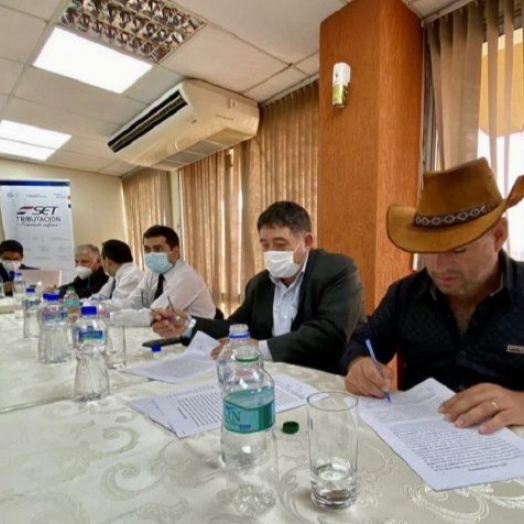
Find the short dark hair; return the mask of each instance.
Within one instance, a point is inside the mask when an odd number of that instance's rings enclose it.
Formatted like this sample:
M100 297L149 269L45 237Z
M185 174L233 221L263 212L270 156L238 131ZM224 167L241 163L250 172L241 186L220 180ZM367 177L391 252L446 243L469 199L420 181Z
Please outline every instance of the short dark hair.
M161 236L165 237L167 243L172 249L180 245L179 238L176 232L171 228L167 226L159 225L153 225L145 231L143 235L143 239Z
M301 206L294 202L288 201L280 201L272 204L259 216L257 223L257 228L259 232L262 227L287 227L295 233L302 232L312 232L311 220L307 211Z
M6 252L14 252L19 253L23 258L23 247L21 243L13 239L9 239L11 240L5 240L0 243L0 255L1 255Z
M129 245L122 241L115 239L111 239L102 243L102 249L101 254L102 258L106 258L118 264L122 264L130 262L133 262L133 257Z

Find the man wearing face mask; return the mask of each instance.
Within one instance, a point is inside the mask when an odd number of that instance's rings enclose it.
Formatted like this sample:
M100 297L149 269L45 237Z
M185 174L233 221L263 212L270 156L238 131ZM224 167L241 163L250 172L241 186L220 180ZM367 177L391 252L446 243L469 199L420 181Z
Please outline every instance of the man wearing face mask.
M143 272L139 267L133 264L133 257L129 245L117 239L111 239L103 242L101 254L102 264L106 273L110 276L109 280L96 295L103 299L125 299L136 289L143 279Z
M99 292L102 287L106 284L109 278L102 267L99 249L95 246L91 244L83 244L77 246L75 250L75 270L78 276L71 282L59 287L60 296L64 296L70 286L74 287L76 294L81 298L86 298Z
M114 322L121 325L147 327L151 322L151 309L162 309L169 308L171 304L175 307L190 314L209 319L214 318L216 309L208 289L203 279L193 268L180 258L179 236L172 228L161 225L153 225L143 235L144 260L148 271L137 288L124 300L112 299L109 304L112 310L111 317Z
M282 361L333 372L338 371L338 363L345 344L358 322L364 320L362 300L363 291L355 261L345 256L313 248L314 239L309 215L305 209L293 202L281 201L273 204L260 215L257 224L266 270L254 276L247 284L244 302L227 320L209 320L192 317L179 311L166 310L155 313L153 329L162 336L192 336L198 329L216 338L227 337L230 324L243 323L249 326L250 334L257 342L265 360ZM211 355L216 358L221 348L216 348Z
M0 256L1 260L0 271L0 276L4 284L4 290L7 295L12 295L12 282L16 271L27 269L34 269L23 264L23 248L22 244L15 240L5 240L0 243Z

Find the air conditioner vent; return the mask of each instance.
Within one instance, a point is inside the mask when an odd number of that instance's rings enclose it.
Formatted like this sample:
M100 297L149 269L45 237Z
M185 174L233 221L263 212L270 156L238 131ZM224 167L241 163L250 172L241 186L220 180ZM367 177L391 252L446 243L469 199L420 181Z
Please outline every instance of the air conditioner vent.
M183 99L179 91L175 91L172 95L147 111L145 115L139 117L131 128L125 130L114 137L108 144L111 149L115 152L119 151L147 133L152 129L165 120L173 116L184 107L187 106L187 102Z

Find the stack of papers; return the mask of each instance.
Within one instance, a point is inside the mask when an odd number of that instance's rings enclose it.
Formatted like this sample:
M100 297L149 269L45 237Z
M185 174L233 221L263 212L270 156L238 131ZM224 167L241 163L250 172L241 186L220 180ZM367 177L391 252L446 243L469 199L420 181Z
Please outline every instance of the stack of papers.
M180 438L192 436L220 427L222 416L222 400L220 390L216 380L212 380L185 390L133 401L129 404L132 408L172 431ZM307 396L318 391L316 389L287 375L276 375L274 379L275 383L275 396L276 412L278 413L305 405Z
M168 360L163 360L146 366L124 369L122 371L154 380L171 383L180 383L188 381L210 371L216 369L216 361L210 357L211 350L218 346L219 342L213 338L198 330L186 351L181 355Z
M458 428L446 420L437 411L440 404L454 395L452 391L433 379L429 379L406 392L393 392L391 404L381 399L361 398L359 410L361 416L392 449L405 460L418 475L436 491L510 479L524 476L524 440L507 429L503 429L491 435L480 435L477 428Z

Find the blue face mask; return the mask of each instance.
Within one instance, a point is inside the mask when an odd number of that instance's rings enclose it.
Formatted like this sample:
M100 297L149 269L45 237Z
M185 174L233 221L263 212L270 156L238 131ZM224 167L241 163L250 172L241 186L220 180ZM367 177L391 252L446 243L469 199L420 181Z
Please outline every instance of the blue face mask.
M144 255L145 263L148 269L152 272L158 274L162 274L166 272L174 265L170 263L167 257L167 253L161 252L159 253L149 253Z

